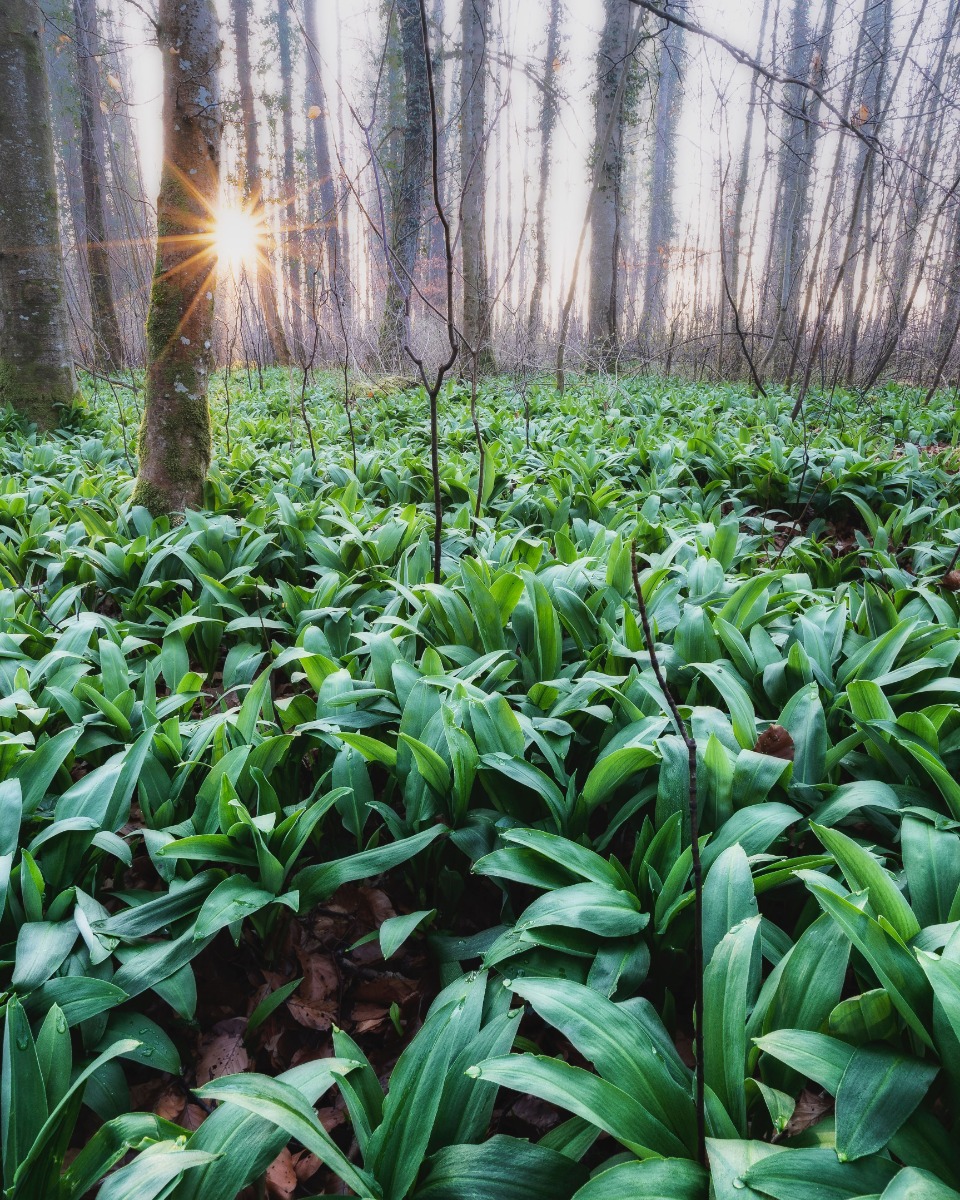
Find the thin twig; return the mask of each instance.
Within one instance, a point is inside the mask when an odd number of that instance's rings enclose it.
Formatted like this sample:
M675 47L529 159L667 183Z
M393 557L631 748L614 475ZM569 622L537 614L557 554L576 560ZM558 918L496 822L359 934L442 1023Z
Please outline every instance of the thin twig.
M440 583L442 512L439 466L438 396L446 375L455 362L459 349L453 314L454 265L451 230L441 199L438 158L439 150L438 117L425 0L419 0L424 56L430 108L431 140L431 171L434 208L443 230L446 274L446 327L450 353L437 367L432 383L427 378L423 357L415 354L408 340L403 349L417 368L430 402L431 468L433 484L434 515L433 582Z
M633 584L638 604L644 638L652 669L667 705L687 750L689 774L689 789L688 798L694 892L694 946L696 1097L698 1158L702 1166L707 1166L706 1149L704 1032L703 892L702 869L699 844L699 816L697 794L697 743L680 713L661 666L656 651L638 571L636 541L631 542L631 565Z

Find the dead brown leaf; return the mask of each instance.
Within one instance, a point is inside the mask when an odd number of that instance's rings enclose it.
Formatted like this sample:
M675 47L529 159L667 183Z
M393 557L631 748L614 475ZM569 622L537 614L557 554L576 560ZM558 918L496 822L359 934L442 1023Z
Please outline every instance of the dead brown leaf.
M788 1137L795 1136L813 1125L823 1117L833 1106L833 1098L827 1094L804 1089L798 1098L793 1114L785 1128L783 1136Z
M784 727L778 724L772 724L761 733L754 747L754 752L789 761L794 761L795 746L792 737Z
M249 1058L242 1038L246 1027L246 1019L235 1017L217 1023L212 1030L201 1037L198 1047L198 1058L196 1066L197 1083L201 1085L221 1076L246 1071L249 1065Z
M293 1157L289 1149L284 1148L269 1166L266 1173L266 1186L268 1196L275 1200L291 1200L298 1186L299 1181L295 1168Z
M305 1027L322 1031L328 1030L337 1016L340 979L338 967L332 955L313 950L302 944L296 947L296 953L301 965L303 982L287 1003L287 1009L296 1021Z
M300 1183L307 1183L320 1169L322 1164L318 1157L306 1150L302 1150L293 1156L293 1163L297 1178Z

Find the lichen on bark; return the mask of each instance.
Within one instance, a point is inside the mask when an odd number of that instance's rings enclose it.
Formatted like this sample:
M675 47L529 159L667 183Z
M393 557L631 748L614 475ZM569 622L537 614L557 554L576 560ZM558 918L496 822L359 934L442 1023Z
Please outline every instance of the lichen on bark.
M154 516L200 506L212 450L211 426L206 385L211 370L216 259L213 243L213 219L218 198L221 125L218 72L221 46L213 0L160 0L158 27L164 66L163 132L164 161L159 192L157 256L147 321L148 364L145 405L138 439L139 471L131 502L145 506Z

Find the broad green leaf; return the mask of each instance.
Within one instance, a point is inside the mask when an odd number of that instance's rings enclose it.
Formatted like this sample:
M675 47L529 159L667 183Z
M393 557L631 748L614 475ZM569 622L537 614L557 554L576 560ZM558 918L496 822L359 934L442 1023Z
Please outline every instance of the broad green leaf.
M811 1200L811 1181L816 1181L816 1200L843 1200L882 1192L899 1168L893 1162L876 1156L855 1162L841 1162L831 1147L808 1149L790 1149L756 1163L748 1168L743 1177L748 1186L775 1200Z
M307 911L319 902L329 896L345 883L367 878L393 868L409 860L447 831L443 825L434 825L410 837L338 860L304 868L293 878L292 887L300 893L300 911Z
M586 1169L558 1152L520 1139L502 1135L497 1135L478 1145L455 1145L444 1147L426 1160L422 1181L413 1193L414 1200L487 1200L494 1196L499 1200L568 1200L587 1176Z
M881 1151L921 1102L938 1072L937 1064L918 1060L870 1046L861 1046L855 1050L843 1074L836 1095L836 1148L838 1157L843 1161L863 1158Z
M386 919L380 927L379 934L381 949L384 959L389 959L414 932L420 926L430 921L436 914L437 909L427 909Z
M699 1164L683 1159L651 1160L637 1162L626 1162L595 1174L574 1196L573 1200L667 1200L705 1200L708 1182L707 1174Z
M661 1155L660 1142L662 1127L634 1098L616 1086L585 1070L551 1058L526 1054L518 1054L485 1060L470 1070L471 1075L526 1094L531 1094L567 1110L599 1127L642 1158Z
M290 1084L255 1073L220 1077L198 1089L197 1094L203 1098L236 1104L274 1123L312 1152L364 1200L379 1200L378 1193L369 1177L352 1165L320 1123L312 1107L298 1090Z
M704 1006L705 1014L704 1043L706 1083L715 1093L736 1127L744 1134L746 1125L746 1111L744 1087L747 1048L746 1019L752 1000L752 981L758 974L760 917L753 917L739 924L720 941L704 973Z
M886 918L905 943L920 932L920 924L907 902L891 877L870 854L850 838L838 830L819 826L811 822L811 829L837 861L851 891L867 891L875 913Z

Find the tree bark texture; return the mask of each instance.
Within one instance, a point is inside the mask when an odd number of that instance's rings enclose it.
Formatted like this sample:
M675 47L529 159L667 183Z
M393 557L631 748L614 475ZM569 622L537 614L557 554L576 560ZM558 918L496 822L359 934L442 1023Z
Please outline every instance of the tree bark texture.
M283 245L291 328L297 354L302 355L305 349L302 304L301 269L303 254L300 219L298 215L295 146L292 112L293 94L293 67L290 22L287 0L277 0L276 8L281 89L280 99L283 159ZM313 7L308 0L308 8Z
M668 275L670 248L675 232L674 176L675 146L682 96L682 76L683 28L667 22L658 49L657 95L655 103L649 213L643 287L641 343L650 347L662 337L666 319L666 282ZM686 0L680 0L674 6L678 16L685 17L687 8Z
M528 319L528 335L532 338L536 335L542 322L543 306L543 294L547 278L546 206L550 173L553 134L557 119L558 109L556 89L556 75L559 67L560 45L560 0L550 0L550 12L545 57L540 125L540 147L538 171L538 191L535 224L535 245L533 278Z
M620 263L625 171L624 119L630 87L622 85L624 73L632 70L629 59L633 49L633 7L619 0L605 0L605 16L597 62L597 88L595 108L596 139L600 160L596 165L597 184L591 220L590 289L587 336L593 353L601 369L611 366L619 348L620 304Z
M216 262L213 246L213 214L218 201L222 123L219 77L221 45L214 0L160 0L158 18L159 42L163 58L163 165L157 206L158 220L157 256L147 324L148 364L144 413L139 436L139 472L132 503L146 506L155 515L178 512L202 504L204 483L211 456L211 429L207 398L208 375L211 370Z
M318 49L315 0L305 0L305 27L307 39L306 99L309 111L319 110L310 120L314 144L319 198L319 220L324 260L324 272L328 287L337 288L342 303L346 305L346 281L344 255L341 243L340 227L334 171L330 147L330 133L331 115L322 81Z
M106 157L98 57L100 46L96 0L73 0L80 116L80 158L83 188L86 238L85 243L89 276L95 365L119 367L123 364L124 356L114 296L107 232L104 183Z
M42 17L36 0L4 0L0 5L0 256L0 403L9 403L27 419L47 428L56 424L60 406L71 406L76 389L65 299L47 72L42 33Z
M271 362L284 365L291 361L279 309L273 259L273 241L263 199L263 186L260 168L259 138L252 79L249 38L249 0L232 0L232 9L238 84L240 99L244 161L244 186L245 200L249 210L263 230L262 243L256 267L256 291L264 325L266 358Z
M477 367L481 372L495 369L491 345L491 311L485 225L485 197L487 189L486 156L486 51L489 32L490 0L462 0L461 20L462 40L460 180L461 188L461 238L463 301L462 337L470 351L477 354Z
M403 363L403 347L409 340L410 296L421 240L424 199L429 158L430 109L425 60L425 51L418 0L397 0L396 9L399 23L404 85L404 122L398 178L392 192L392 215L388 253L388 278L384 313L380 336L380 352L385 364L399 370Z

